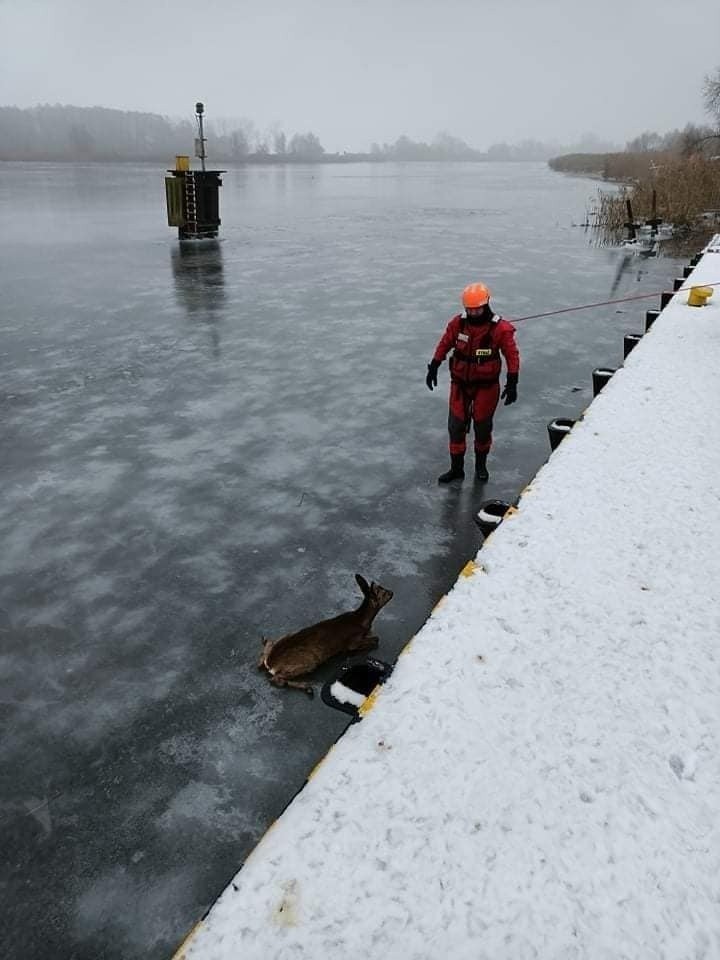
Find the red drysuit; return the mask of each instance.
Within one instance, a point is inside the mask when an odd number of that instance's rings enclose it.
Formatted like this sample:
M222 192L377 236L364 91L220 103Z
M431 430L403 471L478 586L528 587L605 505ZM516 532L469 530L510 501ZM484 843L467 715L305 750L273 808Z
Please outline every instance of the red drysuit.
M471 324L465 316L457 315L450 320L435 350L433 359L441 364L451 349L455 348L449 362L451 378L448 425L450 454L465 454L467 434L471 420L474 427L476 453L486 453L491 449L493 417L500 395L501 354L505 358L507 373L517 375L519 371L519 354L515 340L515 328L510 322L495 316L478 324Z

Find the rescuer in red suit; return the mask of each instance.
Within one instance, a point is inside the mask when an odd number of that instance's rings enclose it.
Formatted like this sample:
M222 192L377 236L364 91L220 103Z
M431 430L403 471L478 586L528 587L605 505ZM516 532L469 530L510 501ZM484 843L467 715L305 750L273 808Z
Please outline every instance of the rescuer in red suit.
M490 291L483 283L474 283L465 288L462 295L465 316L459 314L451 319L435 350L433 358L428 365L426 384L431 391L437 386L437 371L450 350L454 350L449 362L451 384L450 388L448 425L451 468L438 478L440 484L464 478L464 461L467 435L471 421L474 427L475 477L482 482L488 481L487 458L492 442L493 416L501 395L507 405L516 402L519 367L519 354L515 339L515 328L511 323L495 315L489 305ZM505 359L507 374L504 389L500 394L501 354Z

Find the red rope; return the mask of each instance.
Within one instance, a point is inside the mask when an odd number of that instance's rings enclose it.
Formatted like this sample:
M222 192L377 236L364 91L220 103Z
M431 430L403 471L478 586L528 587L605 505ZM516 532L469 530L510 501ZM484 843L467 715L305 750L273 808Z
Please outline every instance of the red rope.
M621 298L585 304L516 318L503 317L513 323L518 323L525 320L552 316L569 312L573 312L606 305L610 305L642 299L656 297L667 291L653 291L655 292L634 295ZM709 287L720 286L720 281L715 282L701 283L686 287L682 287L673 293L689 292L693 286L707 286Z

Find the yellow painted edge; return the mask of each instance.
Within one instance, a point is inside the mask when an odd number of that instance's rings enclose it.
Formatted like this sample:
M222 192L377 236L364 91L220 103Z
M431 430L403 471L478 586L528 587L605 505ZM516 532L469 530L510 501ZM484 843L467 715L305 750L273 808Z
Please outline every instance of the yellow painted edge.
M380 690L380 685L376 685L375 687L360 706L358 710L358 713L361 718L366 716L375 706Z
M255 851L270 833L276 826L279 818L275 818L268 826L253 849L249 853L242 866L247 862ZM319 766L322 761L321 761L315 766Z
M191 940L196 934L204 923L201 921L196 923L184 939L176 951L173 955L172 960L185 960L185 954L184 952L186 948L190 943Z
M461 570L459 575L466 578L471 577L475 573L476 565L474 560L469 560L466 564Z
M308 782L313 778L320 768L324 763L334 748L335 744L333 744L328 750L326 754L317 762L308 775L306 779Z
M431 614L437 610L446 602L447 596L443 595L436 603L432 609Z
M503 518L503 520L519 513L519 510L515 506L511 505L506 512Z

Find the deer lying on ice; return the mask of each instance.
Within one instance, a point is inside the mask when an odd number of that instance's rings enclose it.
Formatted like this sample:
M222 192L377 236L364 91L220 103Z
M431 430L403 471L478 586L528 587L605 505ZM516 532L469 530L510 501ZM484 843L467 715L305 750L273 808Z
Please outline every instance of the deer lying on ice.
M258 667L268 671L272 683L281 687L287 686L302 690L312 697L313 689L311 684L294 679L310 673L327 660L338 654L356 652L372 649L380 642L371 632L372 623L380 609L392 599L394 592L374 583L369 584L361 575L356 574L355 578L364 595L363 601L357 609L317 623L295 633L285 635L275 640L265 640Z

